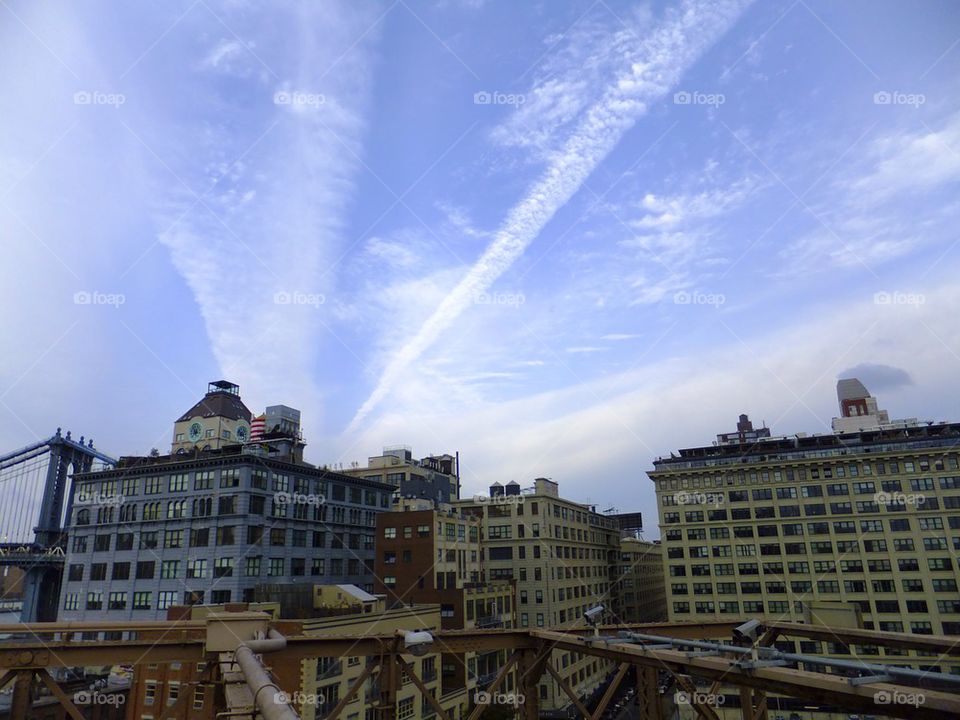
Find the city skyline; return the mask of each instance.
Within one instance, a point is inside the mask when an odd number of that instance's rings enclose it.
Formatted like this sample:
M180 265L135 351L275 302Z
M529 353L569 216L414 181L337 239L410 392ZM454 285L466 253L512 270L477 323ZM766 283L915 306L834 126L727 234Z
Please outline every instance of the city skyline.
M950 382L960 360L960 333L949 312L958 304L955 189L960 178L957 7L933 2L921 13L896 3L566 3L562 7L448 0L435 2L287 4L267 9L248 2L182 3L135 11L94 2L54 15L24 2L4 4L0 54L7 66L31 69L0 79L6 132L0 140L0 207L8 259L0 271L9 351L0 362L0 442L10 450L67 427L116 457L169 447L172 423L216 377L236 382L254 412L279 402L302 410L307 460L320 465L363 463L386 445L408 444L418 456L460 451L464 497L493 483L552 476L570 499L644 513L653 538L657 502L645 474L655 458L733 430L741 411L778 434L830 432L837 377L859 377L893 417L957 421Z

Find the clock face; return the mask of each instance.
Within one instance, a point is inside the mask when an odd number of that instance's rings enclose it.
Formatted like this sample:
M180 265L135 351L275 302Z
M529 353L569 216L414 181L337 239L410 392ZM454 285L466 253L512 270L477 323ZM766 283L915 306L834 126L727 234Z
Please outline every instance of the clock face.
M235 433L237 439L242 442L246 441L248 436L248 432L246 426L242 425L238 425L236 428Z
M191 441L196 441L200 439L202 434L202 426L196 422L190 425L189 432L189 437Z

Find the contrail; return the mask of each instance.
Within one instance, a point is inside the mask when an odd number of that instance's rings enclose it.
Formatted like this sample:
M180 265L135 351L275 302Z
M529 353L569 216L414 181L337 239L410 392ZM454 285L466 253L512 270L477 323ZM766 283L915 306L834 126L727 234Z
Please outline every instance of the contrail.
M523 199L511 209L493 241L456 287L448 294L419 330L388 363L374 390L357 412L346 430L352 433L385 397L406 369L421 356L473 301L476 295L485 291L508 269L538 235L549 220L579 189L581 185L648 108L648 103L661 99L708 47L726 32L752 0L732 0L719 3L687 2L639 42L635 52L625 59L626 68L591 107Z

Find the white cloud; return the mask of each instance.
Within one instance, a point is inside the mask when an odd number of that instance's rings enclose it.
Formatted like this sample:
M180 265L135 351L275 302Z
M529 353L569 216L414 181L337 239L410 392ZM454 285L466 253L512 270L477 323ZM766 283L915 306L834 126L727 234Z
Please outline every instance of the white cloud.
M960 112L947 119L941 130L934 130L926 126L922 132L891 134L874 143L871 155L872 166L867 173L849 183L850 191L878 203L893 195L904 193L918 193L947 184L960 181Z
M732 430L739 413L746 411L757 424L765 420L775 434L829 431L830 420L836 413L835 378L843 369L863 362L879 362L906 369L915 380L915 385L890 387L879 395L881 403L895 417L919 416L918 408L928 408L949 420L955 409L952 396L943 394L960 366L960 329L947 310L960 304L960 286L952 285L930 291L923 306L874 305L870 296L857 301L811 308L795 326L742 341L731 332L709 351L659 359L632 370L552 391L534 393L500 402L458 404L446 402L445 388L434 387L427 378L412 378L404 393L417 402L391 405L358 436L357 447L375 446L381 437L400 437L417 447L460 449L466 495L481 490L494 481L516 478L524 487L536 476L550 476L559 482L562 496L616 505L625 510L643 510L649 535L656 536L657 512L652 486L645 475L655 457L686 447L711 444L717 433Z
M835 184L820 202L811 204L816 226L783 248L779 254L790 261L782 264L780 274L802 275L837 267L864 269L873 274L878 265L903 256L926 245L953 241L953 220L960 211L957 202L936 200L923 205L932 194L960 181L960 112L946 119L939 130L927 128L922 132L903 132L888 134L873 143L857 168Z
M215 46L203 60L203 65L216 70L229 70L233 61L246 51L243 44L238 39L221 39L219 43Z
M391 359L371 394L356 413L347 431L352 432L386 396L405 371L471 303L476 294L485 291L525 250L555 213L578 191L582 183L617 144L623 135L647 109L648 104L664 96L690 66L738 17L745 3L727 2L716 4L689 3L681 12L672 13L659 27L639 38L615 79L605 89L601 99L586 109L573 130L557 147L547 168L521 201L510 211L491 244L458 285L443 301L421 328Z
M321 332L337 301L336 274L325 272L341 254L343 214L352 190L365 126L364 117L373 64L370 45L376 42L377 30L365 34L363 42L352 46L353 39L368 30L375 16L370 5L335 1L313 9L309 6L243 11L224 20L257 45L257 57L233 42L221 43L205 58L208 65L225 71L233 60L254 63L271 76L266 80L258 72L227 82L216 76L193 80L188 92L206 94L209 106L236 106L238 122L222 125L197 115L193 106L173 105L161 123L178 129L163 154L175 154L171 165L179 177L190 178L203 200L175 185L157 219L159 236L195 297L222 373L255 390L252 403L295 399L319 423L319 402L314 365ZM323 100L291 113L291 104L275 103L274 88L278 85ZM317 301L300 303L282 301L297 294ZM190 148L190 155L175 156L176 142Z
M599 346L573 346L565 348L565 352L575 354L586 354L604 352L610 348Z

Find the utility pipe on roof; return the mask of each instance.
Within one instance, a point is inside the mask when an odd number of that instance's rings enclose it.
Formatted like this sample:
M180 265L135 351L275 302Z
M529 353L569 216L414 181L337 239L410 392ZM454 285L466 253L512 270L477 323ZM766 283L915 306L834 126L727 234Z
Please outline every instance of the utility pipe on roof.
M234 660L241 670L253 697L255 706L266 720L300 720L300 716L283 700L284 693L272 680L269 674L257 658L257 654L282 650L286 647L287 642L285 637L272 628L267 637L242 642L234 654Z
M885 675L895 678L908 679L918 682L923 680L942 683L955 686L960 685L960 676L951 674L922 671L890 665L883 665L812 655L786 653L770 647L747 647L704 641L689 640L630 632L623 632L619 638L608 640L608 643L638 641L669 645L674 648L689 647L719 652L744 655L756 652L758 657L764 660L782 660L788 662L801 662L839 668L847 670L872 673L880 678ZM595 638L584 638L589 642Z

